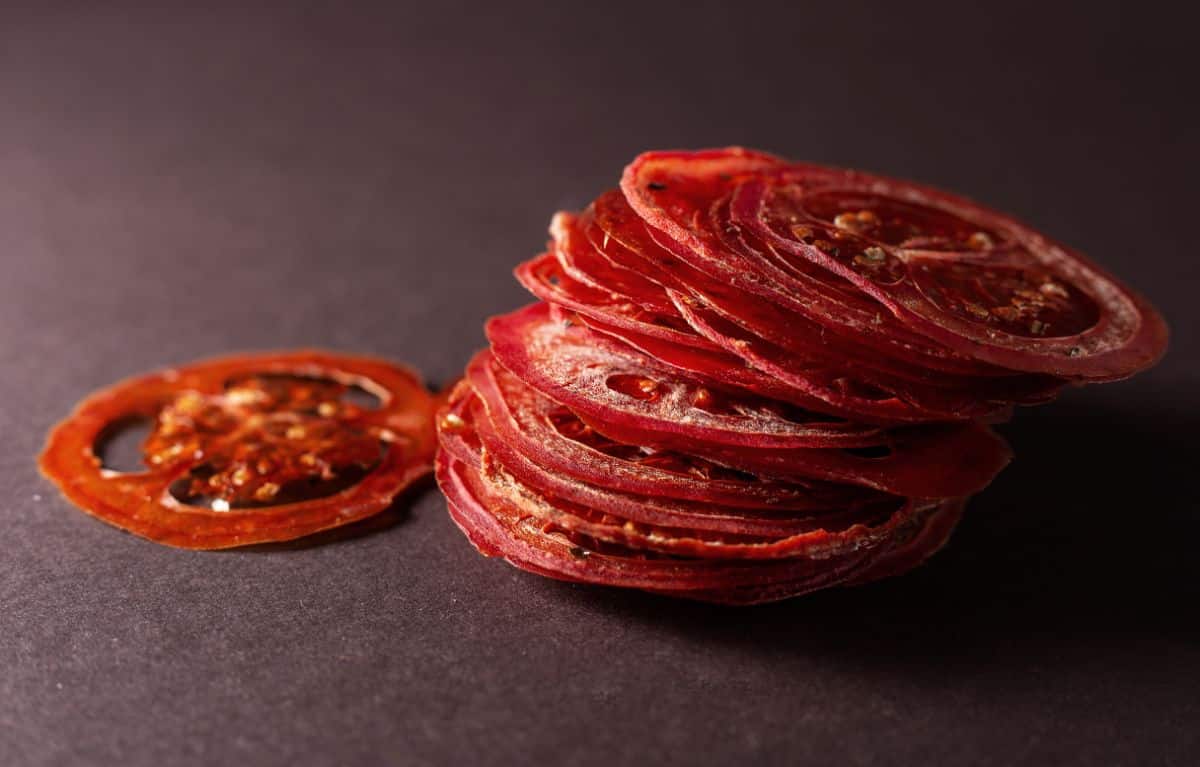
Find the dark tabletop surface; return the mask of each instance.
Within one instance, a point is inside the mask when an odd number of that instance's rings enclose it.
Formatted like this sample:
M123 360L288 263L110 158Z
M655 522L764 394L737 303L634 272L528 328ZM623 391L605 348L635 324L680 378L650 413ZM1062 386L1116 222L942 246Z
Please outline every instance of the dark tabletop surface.
M823 3L782 12L739 4L700 3L682 15L641 2L628 8L426 3L388 10L164 11L148 3L101 11L86 3L59 10L0 9L0 361L0 764L506 764L727 763L800 764L1200 764L1200 578L1194 442L1200 423L1200 347L1197 342L1195 29L1164 7L1042 4L968 13ZM1073 392L1004 426L1018 458L972 507L949 548L908 577L756 609L727 610L547 581L477 555L449 521L437 490L427 489L374 524L311 546L221 553L180 552L126 535L73 510L33 468L46 429L87 392L136 372L234 350L318 345L405 360L438 382L451 380L482 341L482 319L528 301L508 270L540 247L552 211L580 205L611 184L637 150L735 143L942 184L1011 211L1090 254L1149 294L1174 325L1173 351L1160 367L1131 381Z

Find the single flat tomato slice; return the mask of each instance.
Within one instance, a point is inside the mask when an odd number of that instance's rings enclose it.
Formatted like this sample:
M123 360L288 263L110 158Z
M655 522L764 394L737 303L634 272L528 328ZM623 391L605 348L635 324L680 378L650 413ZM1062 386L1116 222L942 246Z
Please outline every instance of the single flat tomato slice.
M786 167L779 159L738 148L692 152L650 152L640 155L625 169L620 186L629 204L644 221L652 240L695 270L747 294L769 299L813 322L891 358L958 375L998 375L1004 370L963 356L909 328L878 303L842 277L809 261L784 259L725 214L730 196L741 184Z
M89 396L50 433L39 468L75 505L104 521L148 539L182 548L215 549L292 539L365 518L385 509L400 491L431 469L436 440L433 415L437 400L409 370L381 360L316 351L298 351L217 358L134 378ZM95 446L121 424L136 419L154 419L153 431L143 444L145 471L124 473L104 468ZM378 398L378 408L361 407L343 396L355 386Z
M552 321L547 305L536 304L514 313L493 317L485 328L497 361L529 385L596 425L625 425L639 430L647 439L643 444L674 448L688 447L695 442L713 445L787 448L854 447L881 444L886 436L880 428L840 420L748 394L718 392L701 383L687 379L668 368L581 326Z
M957 196L908 182L856 172L797 165L747 179L736 190L731 205L731 218L780 251L839 275L885 306L911 328L964 355L1010 369L1084 379L1108 380L1125 377L1153 364L1165 350L1168 332L1160 315L1142 297L1078 253L1051 240L1014 219Z
M501 438L534 463L551 472L624 493L746 509L823 510L860 503L872 494L863 487L808 480L792 482L765 481L748 473L730 469L687 454L609 440L581 421L573 412L533 390L495 362L489 350L483 350L469 362L466 377L485 406L490 424Z

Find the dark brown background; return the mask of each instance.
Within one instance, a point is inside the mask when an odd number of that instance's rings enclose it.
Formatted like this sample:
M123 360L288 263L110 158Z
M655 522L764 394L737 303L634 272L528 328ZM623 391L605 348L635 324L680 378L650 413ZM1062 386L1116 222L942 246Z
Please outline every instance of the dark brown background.
M645 3L547 8L423 3L385 10L167 11L130 3L120 8L0 9L0 494L0 764L664 763L889 764L1196 764L1200 757L1200 635L1194 438L1200 425L1197 323L1195 27L1150 3L921 11L906 4L791 4L788 11L704 2L683 13ZM1173 352L1159 368L1133 381L1073 393L1006 426L1018 460L973 506L949 549L911 577L759 609L725 610L545 581L476 555L446 517L442 498L432 489L392 515L394 526L309 549L200 554L171 550L119 533L70 509L32 467L45 430L88 391L138 371L237 349L320 345L404 359L438 382L452 379L481 340L481 320L527 300L508 271L540 246L551 212L588 201L641 149L743 143L814 161L848 164L951 187L1011 211L1087 251L1151 295L1174 325Z

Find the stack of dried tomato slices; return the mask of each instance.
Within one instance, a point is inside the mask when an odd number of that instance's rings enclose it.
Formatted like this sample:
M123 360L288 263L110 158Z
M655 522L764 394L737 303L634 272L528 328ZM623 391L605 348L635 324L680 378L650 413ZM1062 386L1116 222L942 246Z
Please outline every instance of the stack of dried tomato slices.
M1079 255L1001 214L941 191L858 172L792 163L744 149L644 153L625 169L620 190L604 193L581 213L554 216L550 251L517 267L516 276L541 302L488 322L490 348L477 354L439 416L437 474L455 521L483 554L503 557L521 569L564 580L620 586L720 603L747 604L777 600L837 584L855 584L907 571L939 549L950 535L968 496L984 488L1010 459L1006 444L985 425L1006 419L1015 405L1047 402L1066 384L1119 379L1153 364L1166 349L1166 324L1145 300Z

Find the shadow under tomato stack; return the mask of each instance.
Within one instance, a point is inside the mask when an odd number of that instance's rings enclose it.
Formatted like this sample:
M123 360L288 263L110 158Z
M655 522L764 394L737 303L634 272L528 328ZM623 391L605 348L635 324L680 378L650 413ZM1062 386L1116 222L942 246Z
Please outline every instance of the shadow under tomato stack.
M898 574L918 565L946 543L970 495L984 489L1011 458L1006 444L986 425L1008 419L1014 405L1046 403L1066 384L1119 379L1153 364L1166 349L1167 328L1153 306L1083 257L1001 214L941 191L859 172L786 162L770 155L736 149L645 153L626 168L619 189L603 193L585 211L554 216L548 252L518 266L516 276L541 302L487 322L489 348L476 355L439 416L437 475L455 521L479 551L540 575L728 604L753 604Z

